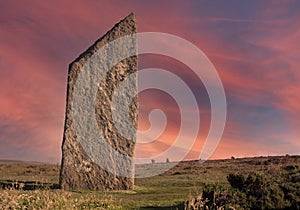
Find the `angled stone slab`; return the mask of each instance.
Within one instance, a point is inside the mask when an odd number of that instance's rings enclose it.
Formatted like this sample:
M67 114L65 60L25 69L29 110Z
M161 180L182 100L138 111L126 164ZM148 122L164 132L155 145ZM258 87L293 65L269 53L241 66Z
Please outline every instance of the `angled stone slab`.
M135 15L132 13L117 24L83 53L73 62L69 66L67 92L67 98L64 133L62 147L62 158L60 176L60 188L70 190L78 189L99 190L127 190L133 188L134 180L134 165L132 159L136 138L137 116L137 100L136 96L137 90L136 74L137 70L137 50L135 36L131 36L127 39L118 42L117 49L109 45L120 38L136 34L136 24ZM119 61L110 68L111 63L118 61Z

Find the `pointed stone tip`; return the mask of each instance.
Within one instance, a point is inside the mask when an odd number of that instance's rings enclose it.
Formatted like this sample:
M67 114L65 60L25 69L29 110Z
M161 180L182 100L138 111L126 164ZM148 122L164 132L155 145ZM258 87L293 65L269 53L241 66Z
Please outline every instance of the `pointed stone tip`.
M126 17L132 17L130 18L136 19L135 11L134 13L133 11Z
M136 21L136 17L135 12L132 11L129 15L128 15L122 20L120 21L129 20L133 20L135 22Z
M122 31L123 35L127 35L128 31L130 33L128 34L136 33L136 16L134 12L131 12L131 13L114 25L114 27L109 31L118 30L118 28L122 25L124 31L123 32ZM124 30L124 27L128 29Z
M111 35L115 31L119 31L119 36L117 37L120 37L125 35L137 33L137 28L136 17L135 12L131 12L131 13L114 25L111 29L107 31L107 33L100 38L91 46L85 51L78 56L73 62L69 64L69 69L71 69L74 63L79 62L82 58L86 57L90 57L96 50L102 46L101 44L99 45L96 44L100 43L104 36L105 38L106 36L106 42L118 38Z
M136 33L137 33L137 29L136 16L134 12L132 12L124 18L119 21L111 30L123 30L121 35L119 36L126 35ZM121 25L122 29L118 29Z

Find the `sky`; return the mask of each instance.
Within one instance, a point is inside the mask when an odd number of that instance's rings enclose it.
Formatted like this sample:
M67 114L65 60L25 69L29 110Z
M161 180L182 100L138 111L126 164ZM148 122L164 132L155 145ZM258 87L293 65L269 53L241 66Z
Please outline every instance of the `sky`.
M300 1L232 1L204 1L192 0L187 2L177 1L114 1L26 1L16 0L14 1L0 1L0 159L12 159L38 161L56 163L60 162L65 112L68 65L115 24L131 12L135 12L138 26L138 32L161 32L176 35L192 43L205 53L217 70L224 87L227 103L227 119L223 135L218 146L210 158L213 159L269 155L300 154L300 20ZM137 143L135 155L139 157L148 156L160 153L171 146L180 128L179 108L173 98L159 90L147 90L139 93L139 130L145 130L150 127L148 116L151 110L159 108L165 111L168 122L162 135L149 144ZM195 94L198 104L201 120L198 136L186 159L197 159L207 135L211 119L211 113L208 95L202 83L187 66L169 57L149 54L139 56L139 69L153 67L166 69L182 78Z

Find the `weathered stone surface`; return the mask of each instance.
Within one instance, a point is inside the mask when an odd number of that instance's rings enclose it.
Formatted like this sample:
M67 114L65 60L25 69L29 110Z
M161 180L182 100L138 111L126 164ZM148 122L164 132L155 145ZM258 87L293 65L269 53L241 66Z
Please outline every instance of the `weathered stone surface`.
M73 62L69 66L67 94L66 116L62 148L62 160L60 176L60 187L63 189L79 189L102 190L123 190L132 189L134 182L134 166L132 162L127 165L130 176L121 176L116 173L103 169L86 151L83 145L80 141L74 125L74 110L72 110L74 95L74 87L79 76L85 70L84 66L89 59L103 46L107 43L124 36L136 33L136 23L134 14L132 13L117 24L101 38L94 43L89 49L82 54ZM112 106L113 94L119 84L127 78L131 74L137 72L137 56L131 56L121 61L105 74L98 88L97 94L94 100L95 106L95 113L97 124L101 134L106 142L110 145L113 150L128 157L132 157L135 143L135 134L129 139L120 134L114 123L112 113ZM124 105L129 107L129 114L133 125L136 129L137 123L137 97L131 100L129 96L125 96ZM130 87L134 94L137 91L136 76L134 76ZM109 52L103 59L108 59L112 56L114 52ZM98 154L98 158L110 158L101 156L103 154ZM124 122L126 128L126 119ZM80 107L83 109L86 107Z

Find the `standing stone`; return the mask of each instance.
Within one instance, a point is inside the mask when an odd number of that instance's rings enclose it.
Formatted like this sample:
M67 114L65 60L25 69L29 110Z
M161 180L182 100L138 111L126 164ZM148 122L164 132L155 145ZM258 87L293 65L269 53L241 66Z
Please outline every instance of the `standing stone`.
M67 92L67 98L65 124L62 148L62 161L60 175L60 188L70 190L78 189L99 190L124 190L133 189L134 179L134 166L132 161L126 166L130 176L123 176L105 169L84 149L86 146L99 151L98 145L87 145L82 144L79 139L79 134L76 132L74 120L76 114L72 109L74 102L73 100L75 96L74 89L76 81L81 73L86 70L84 66L100 48L112 41L124 36L129 35L136 34L136 24L135 15L132 13L117 24L101 38L98 40L75 60L69 66ZM85 99L88 100L94 100L96 119L99 131L105 141L111 147L111 151L114 150L123 155L132 159L135 142L136 138L135 134L129 139L121 135L114 123L112 111L112 107L113 95L119 85L130 75L135 75L131 81L131 91L136 94L137 89L136 78L137 66L137 56L135 55L122 60L112 67L104 76L99 85L95 99ZM136 95L132 100L125 96L124 105L129 107L129 115L133 126L137 128L137 99ZM99 59L106 63L105 59L110 59L114 52L107 52L106 56ZM113 154L109 157L103 157L103 154L96 154L99 159L112 158ZM120 120L126 128L128 122ZM95 67L90 64L89 68ZM94 66L98 63L92 63ZM83 105L82 109L86 109ZM136 50L136 43L134 47Z

